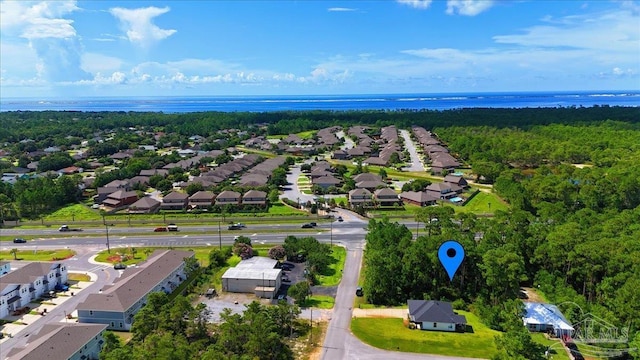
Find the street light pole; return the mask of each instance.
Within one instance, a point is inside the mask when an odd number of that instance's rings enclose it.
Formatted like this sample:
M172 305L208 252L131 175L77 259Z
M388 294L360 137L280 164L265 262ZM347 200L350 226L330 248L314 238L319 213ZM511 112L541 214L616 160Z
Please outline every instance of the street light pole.
M331 247L333 246L332 243L332 229L333 219L330 219L330 241Z
M222 222L218 221L218 226L219 224L218 228L219 242L219 249L223 248L222 247L221 236L221 223Z
M109 239L108 226L109 225L105 224L106 235L106 239L107 243L106 241L107 249L107 250L110 255L110 248Z

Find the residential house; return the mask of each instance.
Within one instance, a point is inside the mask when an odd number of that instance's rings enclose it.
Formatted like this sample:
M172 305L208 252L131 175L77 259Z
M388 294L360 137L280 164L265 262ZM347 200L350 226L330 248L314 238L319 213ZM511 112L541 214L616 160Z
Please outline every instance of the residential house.
M127 190L131 190L129 180L114 180L104 185L104 187L120 189Z
M315 185L319 186L324 189L328 189L328 188L333 186L337 187L341 184L341 180L338 179L331 175L326 175L328 176L323 176L315 178L312 179L312 184Z
M130 331L135 314L145 305L149 294L153 292L161 292L169 293L176 289L187 277L185 270L185 259L194 257L194 253L190 251L168 250L156 250L145 262L138 264L135 268L131 267L124 270L121 276L111 285L103 287L102 292L97 294L90 294L77 308L79 323L96 323L108 325L109 330Z
M198 191L189 197L189 208L202 209L206 209L212 206L216 197L215 193L208 191Z
M0 318L4 318L17 309L25 306L30 302L39 298L44 294L49 292L55 290L56 285L64 285L67 281L67 269L65 264L59 263L31 262L20 268L14 270L1 277L0 288Z
M355 183L356 188L360 188L367 189L372 192L379 188L385 187L388 185L387 184L381 181L377 180L372 180L370 181L360 181Z
M363 188L361 189L356 189L349 191L348 196L349 205L353 207L358 206L369 207L373 205L372 201L373 197L371 192L368 190Z
M436 204L438 199L429 193L425 191L421 192L407 191L408 192L403 192L399 194L399 199L405 203L410 204L417 205L422 207Z
M97 194L94 199L95 204L102 204L103 201L106 200L109 195L119 190L118 188L112 187L99 187L97 190Z
M332 155L333 160L334 159L341 160L346 160L350 158L351 157L347 151L340 149L339 150L335 150Z
M435 153L430 155L431 163L431 173L439 175L443 173L449 173L454 171L456 167L460 166L460 163L452 156L448 153Z
M278 261L265 257L260 257L256 256L251 258L243 260L234 267L229 268L222 276L222 287L223 291L238 293L254 293L256 296L266 298L273 298L280 288L282 276L282 269L276 268Z
M141 198L130 206L128 209L128 213L137 214L141 214L156 213L159 209L161 205L161 202L157 200L147 196Z
M324 169L316 168L306 175L312 179L317 178L323 176L333 176L333 173Z
M137 175L139 176L135 176L129 179L129 184L130 182L131 186L135 186L139 184L142 185L146 186L145 187L149 185L150 177L148 176L143 176Z
M60 152L62 150L58 147L56 146L52 146L44 149L43 151L48 154Z
M242 197L242 205L248 205L267 206L267 193L263 191L255 190L248 190Z
M365 172L367 173L361 173L354 176L353 179L356 183L364 181L382 181L382 180L381 176L371 173Z
M71 166L59 170L58 173L62 174L63 175L70 175L84 171L82 170L84 169L75 166Z
M468 182L462 176L450 174L447 174L444 178L444 182L457 185L461 188L467 188L468 186Z
M442 183L433 183L427 186L426 191L431 195L439 199L449 199L457 196L456 190L461 189L457 185L448 183L440 182Z
M169 174L169 170L165 169L144 169L140 171L139 175L142 176L148 176L148 177L156 175L160 175L164 177L165 177Z
M240 205L242 197L242 195L238 192L227 190L226 191L222 191L216 198L215 200L215 204L219 206L230 205L236 205L236 206Z
M445 331L452 332L456 331L465 332L467 320L464 316L456 314L453 310L451 303L442 301L426 300L408 300L408 318L411 323L415 324L418 329L434 331Z
M374 198L377 203L381 206L393 206L399 203L399 198L397 193L393 189L385 187L386 188L380 188L374 191Z
M174 191L163 197L161 207L162 210L181 210L185 209L188 203L188 194Z
M17 346L11 349L7 354L6 360L31 360L54 359L79 360L90 359L98 359L104 342L103 336L107 326L99 324L55 323L44 325L36 334L32 334L29 338L29 342L24 346Z
M371 156L366 159L361 163L364 165L382 166L386 166L388 163L388 159L386 159L379 157L375 156Z
M107 195L106 199L101 203L104 205L116 209L135 203L138 199L137 192L133 191L118 190L108 195Z
M535 332L543 332L552 333L557 337L561 338L567 336L572 336L574 332L574 328L568 320L564 316L557 306L552 304L544 303L524 302L525 308L525 314L523 317L524 326L530 331Z

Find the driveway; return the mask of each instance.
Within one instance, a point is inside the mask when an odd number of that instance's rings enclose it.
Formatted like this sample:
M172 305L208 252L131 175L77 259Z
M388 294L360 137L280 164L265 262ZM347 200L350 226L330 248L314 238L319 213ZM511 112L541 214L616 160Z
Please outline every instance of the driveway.
M417 151L416 144L412 141L409 132L405 129L400 130L400 134L404 139L404 145L410 155L411 161L411 165L402 169L406 171L424 172L425 168L423 164Z
M340 149L345 150L347 150L355 147L355 143L353 141L350 137L346 136L343 130L340 131L336 132L336 137L345 139L344 140L344 144L340 145Z

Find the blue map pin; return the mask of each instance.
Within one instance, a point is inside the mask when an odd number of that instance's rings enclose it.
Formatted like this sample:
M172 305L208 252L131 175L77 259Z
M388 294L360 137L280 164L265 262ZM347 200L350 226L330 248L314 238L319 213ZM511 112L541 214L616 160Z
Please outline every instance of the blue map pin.
M451 282L456 272L464 259L465 253L463 248L461 244L452 240L450 240L445 242L439 247L438 252L438 257L450 278Z

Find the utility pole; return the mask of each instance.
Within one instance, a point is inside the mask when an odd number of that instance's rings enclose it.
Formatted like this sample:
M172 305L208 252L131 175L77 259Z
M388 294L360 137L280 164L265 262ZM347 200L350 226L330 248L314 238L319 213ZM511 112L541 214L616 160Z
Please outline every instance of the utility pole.
M106 243L108 252L110 255L110 248L109 239L108 226L105 222L106 238Z
M420 222L416 221L416 239L418 238L419 234L419 223Z
M218 221L218 226L219 224L218 228L219 242L219 248L221 251L222 246L221 229L221 223L222 222Z
M311 329L310 334L310 342L313 343L312 336L313 338L313 332L312 334L313 328L313 319L312 321L313 315L313 310L314 309L310 308L311 313L310 314L310 325Z
M331 247L333 246L332 243L332 229L333 219L330 219L330 241Z

